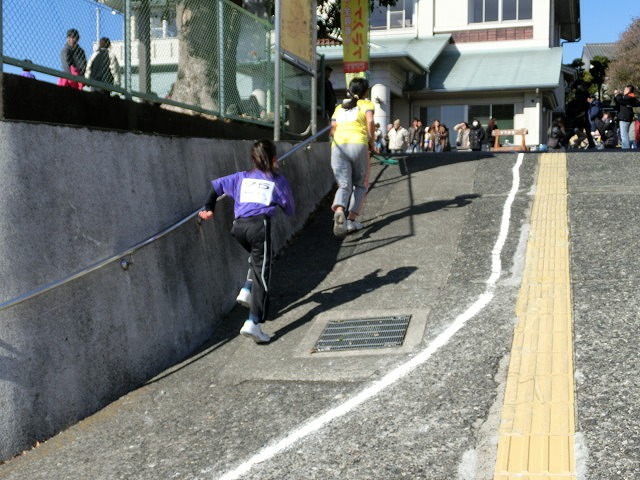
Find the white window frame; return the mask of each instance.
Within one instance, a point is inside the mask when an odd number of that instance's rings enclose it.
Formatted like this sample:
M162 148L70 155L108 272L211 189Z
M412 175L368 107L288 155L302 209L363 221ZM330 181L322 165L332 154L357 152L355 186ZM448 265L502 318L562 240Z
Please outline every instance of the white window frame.
M487 2L492 0L480 0L482 3L482 20L478 21L472 20L472 15L474 4L477 0L469 0L468 5L468 23L473 24L505 22L531 21L533 16L533 12L531 12L531 17L527 18L519 18L520 14L520 1L531 1L531 10L533 10L533 0L512 0L516 2L516 18L505 20L503 19L504 9L504 4L505 0L498 0L498 18L495 20L486 20L487 6Z
M372 25L370 20L370 28L372 31L397 30L403 28L414 28L414 17L416 9L416 0L398 0L396 6L392 7L386 7L386 25ZM407 3L410 3L409 14L407 16Z

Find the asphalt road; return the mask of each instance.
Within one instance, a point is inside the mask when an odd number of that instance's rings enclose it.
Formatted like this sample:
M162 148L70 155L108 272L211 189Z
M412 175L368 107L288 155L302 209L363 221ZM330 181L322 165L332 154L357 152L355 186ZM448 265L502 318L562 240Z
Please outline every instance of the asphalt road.
M28 452L0 466L0 478L13 480L62 479L374 479L483 480L493 478L498 428L515 318L515 304L523 269L538 161L537 153L526 153L520 164L516 153L450 153L412 155L396 165L372 164L371 186L362 217L365 229L341 241L332 237L329 204L323 203L302 232L278 258L272 281L272 314L264 329L275 337L269 345L259 346L237 334L248 312L238 306L201 351L96 414ZM578 479L640 479L640 415L638 361L640 261L637 244L640 207L640 153L598 151L568 153L569 217L573 305ZM315 344L329 322L400 316L412 316L403 343L394 347L314 352Z

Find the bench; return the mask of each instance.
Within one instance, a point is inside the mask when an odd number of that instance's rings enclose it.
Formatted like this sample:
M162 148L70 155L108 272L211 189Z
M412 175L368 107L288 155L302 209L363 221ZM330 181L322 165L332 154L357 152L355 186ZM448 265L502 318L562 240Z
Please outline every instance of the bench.
M490 149L493 151L506 151L504 150L513 151L526 151L527 149L525 141L525 136L528 132L528 130L523 128L524 129L496 129L492 131L492 135L495 139L494 140L494 146ZM516 146L516 144L500 146L500 136L514 136L518 135L521 136L521 144Z

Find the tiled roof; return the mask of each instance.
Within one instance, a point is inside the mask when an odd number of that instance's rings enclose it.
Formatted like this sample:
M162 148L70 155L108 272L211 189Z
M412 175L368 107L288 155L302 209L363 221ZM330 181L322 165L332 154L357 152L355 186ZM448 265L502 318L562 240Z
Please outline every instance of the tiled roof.
M318 38L317 41L317 46L322 47L337 46L341 46L342 44L341 40L330 38Z
M593 43L591 44L585 44L583 48L582 58L590 60L597 56L607 57L610 61L615 58L615 49L616 43Z
M562 65L562 47L546 49L491 50L467 52L461 53L458 49L450 48L440 55L433 65L429 79L429 89L439 91L507 90L512 89L543 88L553 88L559 85Z
M451 36L450 34L441 34L426 39L406 38L398 38L381 40L377 39L370 42L369 56L371 60L381 60L390 59L409 58L424 71L428 71L438 56L449 43ZM341 45L318 46L317 53L324 54L327 60L342 60L343 51Z

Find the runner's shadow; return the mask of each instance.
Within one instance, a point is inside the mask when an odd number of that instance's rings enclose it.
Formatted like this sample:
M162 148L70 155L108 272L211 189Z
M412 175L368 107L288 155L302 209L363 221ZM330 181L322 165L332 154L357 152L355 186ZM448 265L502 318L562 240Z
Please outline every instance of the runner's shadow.
M423 171L448 165L459 163L476 161L485 158L489 158L495 155L489 152L446 152L436 153L430 152L411 155L405 157L399 158L399 170L402 175L409 175Z
M373 291L390 284L399 284L418 269L414 266L407 266L394 269L379 277L381 269L377 269L358 280L317 291L309 297L289 305L277 314L282 315L304 305L315 303L314 307L297 320L275 332L272 342L310 321L321 313L344 305L356 299L362 295Z
M345 256L343 241L335 237L332 232L333 220L330 210L332 195L328 195L322 202L301 231L289 244L282 254L273 265L270 282L270 312L276 312L282 308L295 302L306 295L317 287Z
M439 200L426 202L418 205L412 205L404 209L393 212L383 218L372 223L366 223L361 238L364 239L370 238L372 234L394 223L403 218L417 216L447 208L460 208L472 204L471 200L481 197L479 194L463 194L448 200Z

